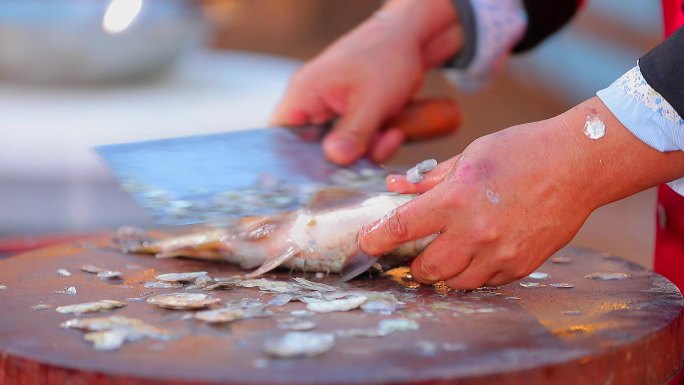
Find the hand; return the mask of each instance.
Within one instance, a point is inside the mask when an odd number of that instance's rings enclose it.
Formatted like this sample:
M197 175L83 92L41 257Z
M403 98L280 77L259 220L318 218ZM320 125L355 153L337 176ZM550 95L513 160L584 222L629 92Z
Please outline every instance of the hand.
M388 177L388 187L396 192L422 194L379 221L364 228L359 235L360 248L371 255L382 255L403 243L433 234L440 234L411 264L411 272L416 280L423 283L432 283L443 280L451 287L457 289L474 289L483 285L500 285L524 277L538 267L546 259L569 242L589 215L595 208L650 187L684 175L684 152L660 153L641 142L624 128L596 97L558 117L540 122L513 127L476 140L460 155L442 163L419 184L410 184L401 176ZM605 118L607 132L604 138L597 140L588 139L581 130L588 111L597 112Z
M397 0L386 3L381 17L373 17L335 43L321 54L303 67L295 74L287 91L272 119L273 124L296 126L310 124L321 124L340 116L339 121L323 143L325 154L332 161L339 164L350 164L368 152L373 161L381 162L390 156L402 143L404 136L400 130L390 128L380 134L379 130L385 120L399 112L412 97L420 85L427 66L433 66L455 51L459 41L459 30L454 28L455 10L449 1L415 2Z

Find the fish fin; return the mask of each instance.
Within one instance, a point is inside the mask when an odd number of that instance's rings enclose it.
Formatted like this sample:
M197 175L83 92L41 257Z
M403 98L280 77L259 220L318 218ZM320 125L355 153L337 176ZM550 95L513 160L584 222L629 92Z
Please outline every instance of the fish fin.
M315 211L323 211L342 206L358 203L369 198L372 195L367 192L355 189L340 187L326 187L313 193L306 207L308 210Z
M346 282L358 276L366 271L374 264L378 261L378 258L370 256L359 249L355 254L346 259L341 271L340 274L339 282Z
M295 246L290 246L282 253L272 258L267 259L261 266L254 271L250 273L245 275L245 277L250 279L255 278L268 272L278 267L292 258L301 252L301 249Z

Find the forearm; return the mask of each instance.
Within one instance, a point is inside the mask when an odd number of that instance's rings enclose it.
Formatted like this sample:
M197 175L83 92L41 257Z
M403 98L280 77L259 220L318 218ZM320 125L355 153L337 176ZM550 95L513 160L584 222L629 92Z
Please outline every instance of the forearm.
M458 52L463 43L463 31L459 22L457 9L453 4L452 0L392 0L385 3L383 7L364 23L355 32L359 34L384 34L391 36L392 40L411 45L421 56L424 69L429 69L439 65Z
M386 2L374 19L383 23L395 33L398 38L411 40L422 47L427 45L457 23L458 17L456 9L450 0L393 0Z
M569 164L571 168L566 170L576 176L579 183L572 185L578 190L578 196L585 200L593 209L654 186L684 177L684 152L680 151L661 152L644 143L623 126L620 122L596 96L584 102L556 118L557 124L551 125L556 132L548 135L557 137L552 142L556 149L550 150L558 154L566 153L572 158ZM586 136L583 129L587 115L596 113L603 119L606 129L605 136L599 139L591 139Z

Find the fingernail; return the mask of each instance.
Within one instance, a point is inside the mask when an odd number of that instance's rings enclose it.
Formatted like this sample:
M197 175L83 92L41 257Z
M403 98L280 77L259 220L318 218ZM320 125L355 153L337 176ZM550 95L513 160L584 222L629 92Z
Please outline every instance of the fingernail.
M377 222L366 226L362 227L358 234L357 239L357 243L361 250L365 252L370 255L374 255L370 252L373 250L368 250L363 240L368 234L374 230L377 225Z

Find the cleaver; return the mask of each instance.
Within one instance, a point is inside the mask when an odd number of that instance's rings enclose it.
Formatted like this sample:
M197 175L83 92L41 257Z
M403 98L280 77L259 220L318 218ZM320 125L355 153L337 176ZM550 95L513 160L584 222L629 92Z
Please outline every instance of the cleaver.
M305 127L274 127L100 146L95 150L113 172L123 190L129 192L141 206L147 210L158 223L166 225L182 225L204 223L220 225L240 217L256 215L266 215L298 208L304 205L313 191L326 186L343 186L369 191L385 191L384 179L389 171L363 158L352 166L341 167L330 162L324 156L320 142L331 126L309 126ZM402 112L386 123L385 127L401 128L408 140L420 140L442 136L455 131L460 124L461 118L456 103L449 99L429 99L413 102Z

